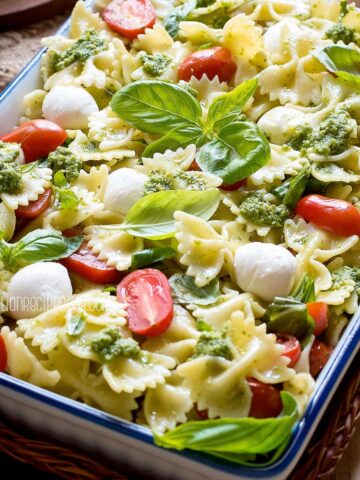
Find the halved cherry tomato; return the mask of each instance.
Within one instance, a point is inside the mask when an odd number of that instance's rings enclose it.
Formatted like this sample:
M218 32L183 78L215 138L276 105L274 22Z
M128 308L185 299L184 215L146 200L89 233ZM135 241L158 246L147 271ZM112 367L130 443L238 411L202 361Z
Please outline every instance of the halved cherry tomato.
M290 359L290 363L288 365L289 368L293 368L300 358L301 354L301 347L299 342L295 336L288 334L283 333L281 334L277 334L277 338L276 343L280 344L284 346L285 350L281 355Z
M208 49L200 50L188 56L180 65L178 69L178 76L179 80L189 81L192 76L200 80L205 73L210 81L216 76L218 76L221 82L227 82L231 80L235 73L237 68L236 64L233 59L231 53L228 49L217 46Z
M98 259L91 249L87 247L87 243L83 242L79 249L67 258L60 260L60 263L70 270L92 282L100 284L107 284L116 283L121 279L121 274L114 267L110 267L103 261Z
M327 362L333 350L332 347L317 339L315 339L310 351L309 359L310 367L310 373L315 379L319 374Z
M247 377L247 381L252 393L252 399L249 417L260 418L276 417L282 412L282 402L280 393L278 389L272 385L266 384L251 377Z
M49 187L41 194L39 196L37 200L29 202L29 205L25 206L19 206L15 211L15 213L18 218L22 218L31 219L35 218L46 210L49 206L51 202L52 191Z
M193 161L190 166L189 169L191 171L201 171L201 169L197 162L195 161L197 160L193 160Z
M7 364L7 354L5 342L3 337L0 334L0 372L4 372L6 370Z
M360 211L352 204L344 200L328 198L317 194L311 194L301 199L298 203L295 209L296 214L317 226L334 234L341 236L360 235Z
M246 180L245 179L231 185L225 184L220 185L219 188L220 189L224 191L231 191L229 192L235 191L242 187L242 186L246 184Z
M202 420L207 420L209 419L208 414L208 410L199 410L196 403L194 405L194 410L197 416Z
M154 337L160 335L166 331L171 324L174 309L170 286L167 278L161 271L154 269L149 268L135 271L127 275L119 284L117 290L117 299L127 305L128 325L131 331L138 334Z
M152 28L156 20L156 12L150 1L151 0L113 0L104 10L102 14L103 18L109 27L111 29L130 39L134 39L140 34L144 33L146 28Z
M328 305L324 302L311 302L307 304L307 309L309 313L314 320L315 324L314 335L317 336L321 335L326 329L328 325Z
M49 153L53 151L65 141L67 137L66 131L54 123L46 120L38 119L40 120L32 120L24 123L14 130L3 136L0 140L7 142L15 142L20 144L24 152L26 164L32 162L40 158L48 156Z

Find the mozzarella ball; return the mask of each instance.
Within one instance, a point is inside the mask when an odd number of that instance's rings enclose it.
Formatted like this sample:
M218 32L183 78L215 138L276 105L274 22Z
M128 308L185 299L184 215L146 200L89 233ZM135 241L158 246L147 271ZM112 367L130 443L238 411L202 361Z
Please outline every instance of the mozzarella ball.
M244 291L250 292L257 295L263 299L270 302L277 296L287 297L293 285L297 263L295 258L288 250L281 246L267 243L254 242L238 247L234 260L235 273L237 282L240 288Z
M88 128L88 119L91 114L100 111L93 97L84 89L80 87L70 86L56 86L46 95L42 108L44 118L55 123L65 129L84 129Z
M27 266L18 271L12 278L10 282L8 291L9 305L9 312L14 319L32 318L56 306L66 302L73 293L71 282L66 268L59 263L49 262L38 262Z
M119 213L125 216L134 204L143 196L145 183L148 180L147 176L130 168L124 167L112 172L109 176L107 185L104 196L104 204L106 209Z
M272 143L281 145L287 142L293 135L296 127L302 124L308 123L307 116L301 111L291 108L282 106L278 106L270 110L263 115L258 122L259 127L270 141Z

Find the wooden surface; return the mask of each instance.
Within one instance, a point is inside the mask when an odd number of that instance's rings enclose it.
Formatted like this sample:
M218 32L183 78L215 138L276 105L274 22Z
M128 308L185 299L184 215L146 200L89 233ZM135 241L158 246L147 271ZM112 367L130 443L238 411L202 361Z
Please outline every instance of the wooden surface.
M56 31L68 14L67 10L63 14L51 19L12 31L0 32L0 92L11 79L26 63L40 47L40 37L49 35ZM339 464L331 480L360 480L360 428L358 428L350 445ZM3 465L3 460L0 456L0 464ZM19 471L23 471L23 467L19 466ZM35 477L40 480L41 476Z

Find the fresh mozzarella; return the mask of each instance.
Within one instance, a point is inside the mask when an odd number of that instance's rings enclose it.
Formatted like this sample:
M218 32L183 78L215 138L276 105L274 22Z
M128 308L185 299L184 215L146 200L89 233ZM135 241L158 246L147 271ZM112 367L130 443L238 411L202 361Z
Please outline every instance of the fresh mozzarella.
M131 208L144 194L144 187L148 177L145 175L132 169L124 167L112 172L109 176L107 185L104 196L104 204L106 209L119 213L125 216Z
M297 109L281 106L279 106L272 109L263 115L258 122L259 127L271 142L280 145L286 143L293 135L296 127L302 124L309 123L306 115Z
M9 303L9 312L14 319L32 318L53 307L66 302L73 293L70 279L66 268L58 263L46 262L40 262L27 266L17 272L11 279L8 291Z
M88 128L88 119L90 115L99 111L99 109L93 97L84 89L80 87L70 86L55 86L46 96L42 107L44 118L57 124L64 129L84 129Z
M255 242L238 247L234 260L234 264L237 283L242 290L255 294L267 301L272 301L276 295L284 297L288 295L294 282L294 278L296 269L296 259L290 252L283 247L267 243Z

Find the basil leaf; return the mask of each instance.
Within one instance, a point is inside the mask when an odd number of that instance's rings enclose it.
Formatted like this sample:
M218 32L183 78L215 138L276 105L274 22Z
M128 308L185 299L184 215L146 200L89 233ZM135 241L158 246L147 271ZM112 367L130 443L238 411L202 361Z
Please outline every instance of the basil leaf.
M295 207L298 202L302 196L305 190L308 181L310 176L310 168L307 166L300 171L298 175L288 180L278 187L274 189L271 193L275 195L284 204L291 207Z
M231 185L247 177L262 167L270 159L270 149L268 141L260 130L253 122L249 121L244 118L222 128L218 135L218 139L212 141L204 145L200 150L197 160L197 162L203 171L214 174L222 178L225 183Z
M70 336L78 336L84 330L86 323L85 319L84 314L79 313L72 316L67 322L67 334Z
M169 14L165 20L164 24L165 28L171 37L174 38L176 37L179 31L179 25L181 21L185 20L191 11L196 8L196 0L192 0L176 8Z
M76 195L69 187L70 185L62 171L57 171L54 176L55 196L55 202L59 205L61 209L72 209L72 210L76 209L80 202L79 198Z
M313 333L314 327L315 326L313 318L309 314L306 305L300 301L290 297L286 298L279 297L275 297L273 303L269 305L265 319L267 323L267 328L269 332L280 333L288 333L293 335L299 339L301 339Z
M168 259L172 258L176 253L174 249L170 247L159 247L157 248L151 248L147 249L137 252L132 255L131 264L131 268L140 268Z
M200 104L189 92L177 85L158 80L142 80L130 84L118 91L113 97L110 105L113 111L122 119L142 131L147 133L165 135L171 129L175 129L186 126L198 126L202 112Z
M314 52L313 55L327 70L333 73L340 78L358 83L360 83L360 52L350 47L337 45L330 45Z
M258 85L258 80L256 79L247 80L238 85L235 89L216 98L209 107L208 120L209 125L216 130L220 130L225 126L237 120L244 107L248 101L253 95Z
M295 286L295 287L291 293L291 297L292 297L299 301L304 303L313 302L316 300L315 291L315 283L313 279L309 275L305 274L299 284Z
M146 147L141 157L147 157L151 158L155 153L162 153L169 149L172 150L176 150L180 147L185 148L191 144L198 144L203 135L203 131L200 127L189 125L170 130L166 135L159 139L153 142Z
M213 279L209 284L203 287L199 287L195 284L194 277L184 274L174 274L169 280L169 282L176 300L179 303L185 304L208 305L215 303L220 296L219 282L217 279Z
M263 455L272 452L278 453L278 448L284 448L284 439L289 440L292 429L298 418L298 413L296 401L288 392L282 391L281 395L283 404L283 411L279 417L259 419L255 418L225 418L201 421L191 421L179 426L163 435L154 434L155 443L160 446L180 450L187 448L227 458L233 459L232 454L245 455L244 461L250 461L252 455Z
M103 226L104 229L123 229L128 231L132 235L154 240L158 240L172 237L176 232L174 214L178 210L198 217L207 220L214 214L219 204L220 196L218 189L210 189L202 191L180 190L162 191L147 195L139 200L130 210L125 218L123 224L114 226Z

